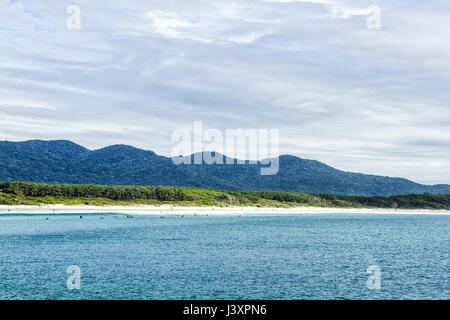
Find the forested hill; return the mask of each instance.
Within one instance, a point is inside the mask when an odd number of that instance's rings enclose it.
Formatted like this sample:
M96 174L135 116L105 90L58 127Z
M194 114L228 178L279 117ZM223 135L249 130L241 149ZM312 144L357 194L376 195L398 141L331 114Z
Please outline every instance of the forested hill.
M0 142L0 181L19 181L53 183L112 185L139 185L143 186L166 185L228 190L264 190L298 192L319 194L324 193L346 195L375 196L385 196L407 194L450 194L450 185L424 185L400 178L395 178L340 171L320 162L287 155L280 157L279 172L271 176L260 176L261 164L209 165L175 165L170 158L158 155L153 152L123 145L116 145L92 151L69 141L60 140L52 141L31 140L23 142Z

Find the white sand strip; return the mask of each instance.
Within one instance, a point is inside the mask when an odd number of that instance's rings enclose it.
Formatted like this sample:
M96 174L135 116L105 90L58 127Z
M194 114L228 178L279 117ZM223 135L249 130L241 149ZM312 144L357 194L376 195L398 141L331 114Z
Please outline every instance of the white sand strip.
M191 214L204 215L245 215L264 214L268 215L279 214L287 214L346 213L391 214L441 214L450 215L450 210L409 209L387 209L369 208L365 209L345 208L304 207L286 208L270 208L248 207L188 207L164 205L160 206L139 205L133 206L96 206L80 205L76 206L54 205L32 206L14 206L0 205L0 214L58 214L71 213L78 214L101 213L118 213L138 215L187 215Z

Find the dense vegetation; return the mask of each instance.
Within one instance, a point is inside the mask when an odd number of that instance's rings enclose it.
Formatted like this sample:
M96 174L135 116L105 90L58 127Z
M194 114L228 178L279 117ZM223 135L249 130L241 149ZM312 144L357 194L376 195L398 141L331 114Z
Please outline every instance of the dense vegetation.
M315 194L329 193L333 194L367 196L386 196L404 194L420 194L424 193L441 194L450 194L450 185L438 185L432 186L419 184L405 179L362 174L340 171L317 161L309 160L287 155L280 156L279 171L276 175L260 175L261 163L250 165L235 164L215 165L175 165L170 158L158 155L153 152L122 145L117 145L91 151L70 141L34 141L12 142L0 141L0 181L22 181L44 183L147 186L167 185L174 186L226 190L269 190Z
M347 196L327 194L312 194L270 191L228 191L192 188L163 186L113 186L66 184L47 184L16 182L0 182L0 204L12 205L49 204L57 204L123 205L140 204L165 204L169 203L178 205L243 206L277 207L312 206L330 207L377 208L442 209L450 209L450 195L418 194L384 197Z

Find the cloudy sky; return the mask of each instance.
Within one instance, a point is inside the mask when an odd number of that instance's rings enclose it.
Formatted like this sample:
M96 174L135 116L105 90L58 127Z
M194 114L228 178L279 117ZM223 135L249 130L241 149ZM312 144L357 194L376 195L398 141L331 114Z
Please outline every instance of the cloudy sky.
M169 156L173 145L170 134L178 128L192 129L194 120L202 120L206 128L280 128L281 152L321 161L342 170L403 177L424 183L450 183L450 2L409 0L389 1L289 0L201 0L52 1L48 0L18 1L0 0L0 140L68 139L92 149L119 143L129 144ZM76 4L81 10L81 29L69 29L67 8ZM367 20L375 14L372 5L381 9L381 29L368 28Z

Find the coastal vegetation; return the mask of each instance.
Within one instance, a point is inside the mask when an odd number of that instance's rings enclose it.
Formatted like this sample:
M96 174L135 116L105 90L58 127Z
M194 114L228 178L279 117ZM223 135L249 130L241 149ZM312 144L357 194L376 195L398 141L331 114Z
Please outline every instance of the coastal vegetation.
M187 187L155 186L119 186L68 184L50 184L19 182L0 182L0 205L29 205L52 204L79 205L97 205L101 206L112 205L151 205L168 204L188 206L218 206L223 207L236 206L275 207L283 208L303 206L347 208L439 209L450 209L450 195L431 194L427 193L402 195L385 197L348 196L328 194L314 194L272 191L233 191L193 188Z

